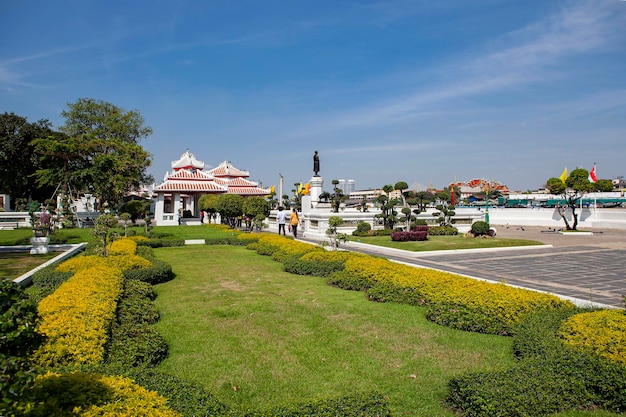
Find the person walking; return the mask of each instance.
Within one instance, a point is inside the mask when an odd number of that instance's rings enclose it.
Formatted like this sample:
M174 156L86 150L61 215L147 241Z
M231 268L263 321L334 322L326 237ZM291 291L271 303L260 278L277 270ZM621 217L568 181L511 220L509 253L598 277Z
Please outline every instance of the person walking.
M277 217L278 229L278 234L280 235L282 230L282 235L286 235L285 229L286 223L286 214L282 206L279 206L278 211Z
M293 234L294 238L297 238L297 229L300 222L300 220L297 212L295 208L293 208L292 211L290 218L290 227Z

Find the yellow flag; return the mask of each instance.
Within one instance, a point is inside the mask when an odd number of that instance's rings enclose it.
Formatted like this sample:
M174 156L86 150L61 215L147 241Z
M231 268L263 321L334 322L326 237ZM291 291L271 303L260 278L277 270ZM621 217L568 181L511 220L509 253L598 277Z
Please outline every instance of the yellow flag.
M568 176L568 172L566 167L565 167L563 172L559 178L560 178L564 184Z
M297 190L297 194L301 195L302 193L303 188L303 184L301 183L300 183L298 188Z
M310 193L310 183L307 183L303 185L302 195L309 195Z
M275 185L272 185L270 188L270 193L274 193L274 194L276 193L276 189Z

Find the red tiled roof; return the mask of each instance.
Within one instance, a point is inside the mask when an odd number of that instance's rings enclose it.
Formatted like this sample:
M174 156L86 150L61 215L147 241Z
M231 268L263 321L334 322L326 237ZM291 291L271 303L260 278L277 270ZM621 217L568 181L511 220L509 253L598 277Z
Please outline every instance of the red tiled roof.
M228 161L223 161L219 166L208 171L211 174L217 177L249 177L249 172L241 170L235 167Z
M174 172L170 175L168 175L168 180L174 180L178 179L189 180L200 180L209 181L213 180L213 176L204 171L198 170L193 170L181 169Z
M268 190L263 189L256 187L234 187L230 186L232 187L228 187L228 194L235 194L253 196L262 196L270 194Z
M154 191L155 193L162 192L183 191L206 192L227 192L229 188L220 185L212 181L198 181L192 182L170 181L166 181L155 188Z

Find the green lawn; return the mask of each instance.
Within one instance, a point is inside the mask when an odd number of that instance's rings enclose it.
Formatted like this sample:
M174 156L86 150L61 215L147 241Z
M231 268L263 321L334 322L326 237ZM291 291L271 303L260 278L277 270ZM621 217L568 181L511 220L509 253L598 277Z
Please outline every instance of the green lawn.
M456 331L427 322L422 308L403 305L368 302L362 293L341 290L326 285L323 278L297 276L283 272L281 264L241 247L200 245L155 250L156 255L173 266L176 277L173 281L155 286L158 296L156 303L163 317L157 325L171 347L169 357L159 366L161 370L202 384L230 406L253 407L266 406L321 397L345 395L357 391L377 391L389 397L395 415L454 416L441 405L446 395L446 384L452 375L465 371L505 367L512 362L511 338Z
M375 236L361 237L349 236L349 240L352 241L410 251L454 250L461 249L493 248L519 246L542 245L542 243L534 240L494 238L467 238L461 235L455 236L428 236L428 240L424 241L402 242L392 241L390 236Z
M199 226L156 226L151 229L151 237L166 239L200 239L225 233L205 226L197 225ZM50 235L50 244L61 243L65 243L72 244L84 242L97 242L97 240L92 234L92 228L72 228L70 229L59 229ZM30 245L30 239L33 237L32 228L19 228L14 230L4 230L0 231L0 246L26 245ZM145 236L145 229L142 227L135 226L127 228L128 236L134 235ZM125 231L121 228L113 230L117 233L123 236Z

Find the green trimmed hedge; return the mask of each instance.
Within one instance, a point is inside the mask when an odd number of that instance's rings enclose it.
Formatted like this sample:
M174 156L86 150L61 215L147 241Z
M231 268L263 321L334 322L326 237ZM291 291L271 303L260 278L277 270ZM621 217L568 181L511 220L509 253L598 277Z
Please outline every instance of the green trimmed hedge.
M391 416L387 401L384 396L377 393L358 393L344 397L316 400L288 406L276 407L265 410L258 410L244 413L242 417L334 417L338 416L347 417L384 417Z
M449 235L454 236L458 234L458 229L452 226L447 225L449 226L430 226L429 229L428 234L432 236L436 236Z
M563 411L601 408L615 412L626 411L626 367L595 355L577 351L561 343L555 335L562 321L581 310L574 308L564 308L548 311L542 311L529 315L518 324L515 331L514 351L519 361L510 369L492 372L467 373L453 378L448 385L449 389L448 404L468 416L502 417L529 416L544 416Z
M50 265L34 273L32 277L32 284L35 291L31 292L31 297L37 302L54 292L59 286L74 274L71 272L66 272L56 271L55 269L57 265Z
M156 259L149 259L153 266L146 268L124 270L123 273L124 277L128 280L136 280L146 282L152 284L156 284L166 282L174 278L171 266L167 263Z
M168 354L168 347L165 340L154 326L146 323L128 323L119 326L115 326L111 335L111 340L107 352L106 363L123 365L129 367L150 366L154 366L158 364L166 358Z

